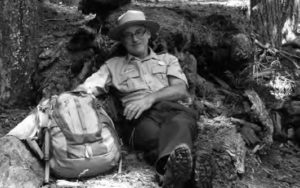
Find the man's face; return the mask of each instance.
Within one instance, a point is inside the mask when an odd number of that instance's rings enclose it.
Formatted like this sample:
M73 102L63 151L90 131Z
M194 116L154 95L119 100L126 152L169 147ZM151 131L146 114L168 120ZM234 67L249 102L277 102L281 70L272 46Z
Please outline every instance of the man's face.
M145 27L139 26L131 26L124 30L122 34L122 39L121 41L122 43L129 53L137 57L142 58L146 57L148 54L148 42L151 36L149 30L148 31Z

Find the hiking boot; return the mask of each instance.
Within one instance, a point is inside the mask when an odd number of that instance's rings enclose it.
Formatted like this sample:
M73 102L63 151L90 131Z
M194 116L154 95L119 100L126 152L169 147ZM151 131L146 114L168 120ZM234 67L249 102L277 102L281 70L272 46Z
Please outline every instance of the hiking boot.
M194 167L194 179L193 177L194 183L196 188L212 188L212 182L214 175L215 172L214 171L211 154L208 153L204 151L198 151L196 154L195 158Z
M185 182L189 180L191 178L192 170L192 165L193 161L192 158L191 149L185 144L180 144L172 151L170 155L166 164L166 170L162 180L163 180L162 188L176 188L183 187Z

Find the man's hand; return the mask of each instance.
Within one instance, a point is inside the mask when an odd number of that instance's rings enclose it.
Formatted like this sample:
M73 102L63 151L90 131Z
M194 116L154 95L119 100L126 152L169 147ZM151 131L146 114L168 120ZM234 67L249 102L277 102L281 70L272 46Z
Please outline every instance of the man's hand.
M142 113L147 110L152 106L154 102L153 98L152 99L151 95L150 95L143 98L133 101L130 102L126 104L123 115L125 116L127 120L132 120L133 118L135 119L139 118Z
M126 119L130 120L139 118L142 113L147 110L156 102L168 100L166 101L175 101L186 98L188 96L186 83L182 80L173 76L168 76L169 86L163 88L144 97L140 99L134 100L129 102L125 105L124 114L123 114L126 118Z

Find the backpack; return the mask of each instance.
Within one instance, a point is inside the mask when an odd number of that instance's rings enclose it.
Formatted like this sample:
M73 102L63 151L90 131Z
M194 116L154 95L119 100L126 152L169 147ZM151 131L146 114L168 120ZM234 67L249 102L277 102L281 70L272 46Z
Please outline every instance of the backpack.
M78 92L65 92L57 96L53 96L47 101L39 104L37 108L40 126L44 128L44 160L46 161L45 176L45 183L48 183L49 173L49 167L52 174L60 178L82 178L95 176L108 171L117 166L121 155L121 150L120 141L117 135L113 122L105 111L101 106L97 106L97 100L91 95Z

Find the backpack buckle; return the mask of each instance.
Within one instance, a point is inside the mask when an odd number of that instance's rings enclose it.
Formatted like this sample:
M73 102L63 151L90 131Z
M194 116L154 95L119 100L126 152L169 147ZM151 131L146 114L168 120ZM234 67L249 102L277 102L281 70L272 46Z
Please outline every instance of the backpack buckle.
M89 145L85 144L85 156L86 158L90 158L93 157L93 153L92 149Z

